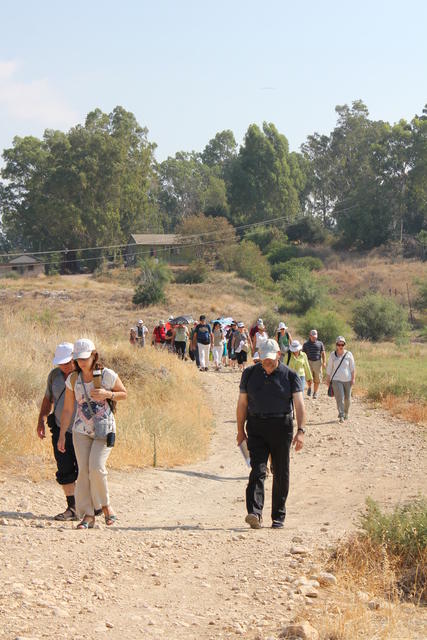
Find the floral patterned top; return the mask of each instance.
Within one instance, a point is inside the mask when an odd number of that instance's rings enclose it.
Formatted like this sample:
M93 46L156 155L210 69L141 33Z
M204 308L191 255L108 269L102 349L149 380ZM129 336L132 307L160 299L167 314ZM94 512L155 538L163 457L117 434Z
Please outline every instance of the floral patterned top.
M76 402L76 410L73 427L73 431L93 437L95 433L94 418L111 420L113 427L112 431L115 431L115 419L107 400L100 402L96 402L90 398L92 389L94 388L93 382L84 383L80 373L75 382L74 391ZM105 367L102 371L102 387L110 391L114 386L118 377L117 373ZM67 379L65 384L68 389L72 391L71 374ZM88 405L88 398L90 401L90 409Z

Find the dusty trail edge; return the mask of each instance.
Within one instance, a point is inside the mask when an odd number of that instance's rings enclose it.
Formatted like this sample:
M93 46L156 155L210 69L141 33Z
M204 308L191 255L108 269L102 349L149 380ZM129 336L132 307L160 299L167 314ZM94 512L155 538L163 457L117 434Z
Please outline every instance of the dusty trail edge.
M62 508L61 495L53 480L35 483L27 479L11 478L0 472L0 638L72 638L76 640L94 636L126 639L143 638L273 638L301 607L319 607L323 601L334 597L330 590L320 589L316 600L297 594L291 580L320 568L320 552L351 528L368 494L386 506L425 493L426 441L421 429L355 399L349 424L344 426L337 424L335 402L327 398L324 386L318 401L307 400L308 426L304 451L291 458L291 486L285 530L271 530L269 517L271 480L268 480L263 530L251 531L244 523L244 494L248 471L235 442L235 410L240 374L229 370L201 374L216 417L209 458L191 466L169 469L150 469L128 472L110 472L111 500L120 518L116 526L108 530L100 519L94 531L75 531L72 524L53 523L49 516ZM414 619L414 628L407 628L408 638L423 637L425 631ZM304 547L304 554L291 553L296 545Z

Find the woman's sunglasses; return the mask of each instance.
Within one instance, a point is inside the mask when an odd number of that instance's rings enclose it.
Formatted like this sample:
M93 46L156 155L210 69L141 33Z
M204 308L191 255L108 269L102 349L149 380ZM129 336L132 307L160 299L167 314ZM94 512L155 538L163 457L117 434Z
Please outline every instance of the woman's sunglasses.
M343 343L336 343L336 346L340 347L344 347L346 345Z

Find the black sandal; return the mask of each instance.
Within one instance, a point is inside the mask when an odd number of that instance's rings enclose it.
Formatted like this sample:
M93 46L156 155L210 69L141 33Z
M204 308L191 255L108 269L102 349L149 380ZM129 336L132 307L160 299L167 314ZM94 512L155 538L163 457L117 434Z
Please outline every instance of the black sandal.
M57 514L54 518L55 521L75 521L78 519L75 510L72 508L67 508L64 512Z

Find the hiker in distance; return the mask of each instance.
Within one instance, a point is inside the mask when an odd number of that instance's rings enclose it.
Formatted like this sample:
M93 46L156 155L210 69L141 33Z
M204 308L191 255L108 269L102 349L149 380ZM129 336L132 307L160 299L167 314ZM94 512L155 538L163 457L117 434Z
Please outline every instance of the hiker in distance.
M208 371L209 357L211 345L211 328L209 324L207 324L205 315L200 315L199 322L194 331L193 338L193 345L192 343L193 350L198 350L199 364L200 371Z
M53 360L54 367L48 375L45 395L42 402L38 419L37 430L37 436L43 440L46 436L46 422L51 432L53 451L57 466L56 477L58 484L62 486L67 504L65 511L55 516L54 520L65 521L77 520L75 500L75 485L78 474L78 467L72 440L72 432L69 428L65 434L66 447L65 452L58 451L58 443L62 411L64 406L66 377L74 371L74 362L72 358L73 343L63 342L57 346ZM75 403L71 407L71 419L75 413Z
M125 400L127 396L126 390L117 373L102 366L99 362L99 357L94 344L91 340L83 338L74 342L73 355L76 371L67 377L64 407L62 414L58 450L64 454L67 447L65 434L72 423L73 439L79 470L76 486L76 511L81 520L76 529L93 529L97 504L101 504L107 527L114 524L116 517L110 505L107 477L106 462L114 444L116 428L113 402ZM77 405L73 423L71 421L75 402Z
M137 334L138 346L142 348L146 347L145 346L146 338L147 332L148 334L148 329L145 325L142 319L139 319L137 325L137 329L136 327Z
M279 361L280 349L276 341L270 338L260 344L259 349L260 362L246 369L242 374L237 409L237 444L240 445L246 438L250 456L251 470L246 491L247 522L253 530L261 527L264 502L264 483L266 476L268 459L270 454L274 470L272 494L272 528L283 528L286 514L286 502L289 490L289 475L290 447L294 444L296 452L303 448L305 428L305 414L302 383L298 375ZM292 403L294 407L297 421L297 430L294 437Z
M318 340L318 333L316 329L312 329L309 334L309 338L303 345L302 350L307 356L314 383L313 395L313 399L316 399L321 379L322 370L326 370L326 358L324 345L322 341ZM311 397L312 380L307 380L308 384L307 396Z

